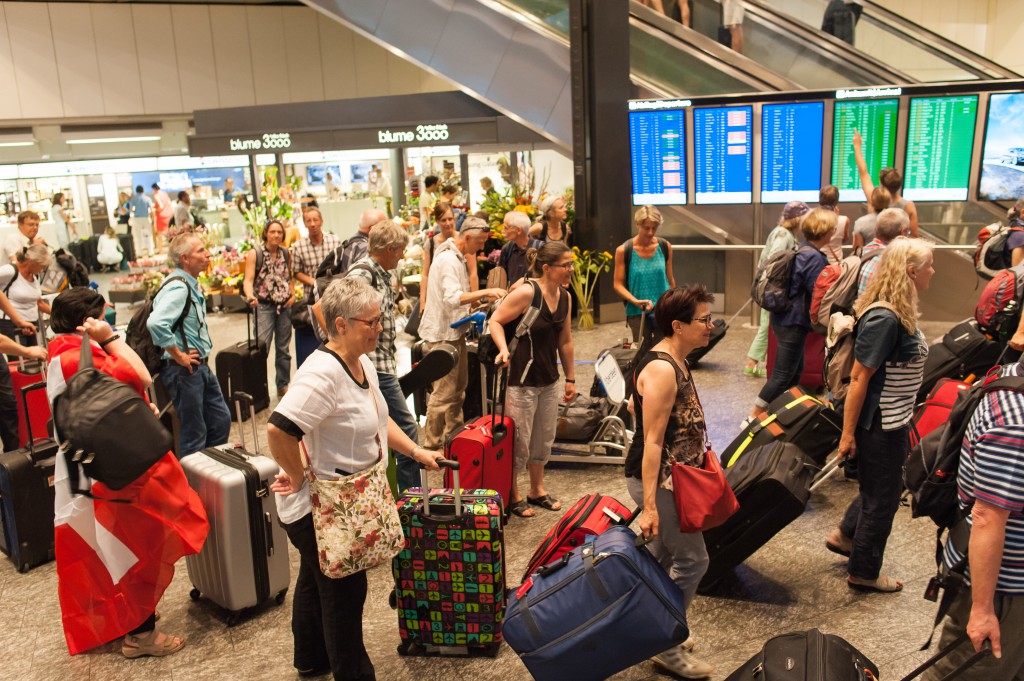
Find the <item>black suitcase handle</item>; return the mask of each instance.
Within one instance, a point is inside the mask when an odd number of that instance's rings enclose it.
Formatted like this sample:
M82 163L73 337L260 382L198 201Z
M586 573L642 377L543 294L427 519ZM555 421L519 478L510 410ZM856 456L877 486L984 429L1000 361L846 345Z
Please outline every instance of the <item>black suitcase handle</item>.
M962 644L970 639L965 632L947 646L941 649L934 655L907 675L900 681L911 681L933 666L951 653ZM969 669L982 659L992 654L991 641L987 639L983 642L981 652L976 652L950 673L943 677L940 681L952 681Z

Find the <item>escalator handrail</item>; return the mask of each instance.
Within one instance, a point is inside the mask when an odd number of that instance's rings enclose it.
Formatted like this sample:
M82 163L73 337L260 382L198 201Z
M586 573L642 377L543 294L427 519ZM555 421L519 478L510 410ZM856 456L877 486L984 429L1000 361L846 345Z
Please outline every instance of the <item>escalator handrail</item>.
M705 62L716 66L736 79L743 80L760 90L769 91L788 91L806 89L805 87L734 51L700 33L677 22L634 0L630 0L630 21L633 26L674 43L681 43L680 48ZM685 93L668 93L674 95Z
M850 63L880 79L878 83L893 84L915 84L919 80L885 62L821 30L785 13L761 0L742 0L748 13L759 18L765 23L771 25L776 31L792 35L799 35L808 47L814 48L819 54L827 55L838 61Z
M898 33L913 41L920 47L949 60L954 61L963 68L979 74L984 79L1019 79L1022 75L921 25L870 0L862 0L864 10L862 18L867 18L880 27L892 33Z

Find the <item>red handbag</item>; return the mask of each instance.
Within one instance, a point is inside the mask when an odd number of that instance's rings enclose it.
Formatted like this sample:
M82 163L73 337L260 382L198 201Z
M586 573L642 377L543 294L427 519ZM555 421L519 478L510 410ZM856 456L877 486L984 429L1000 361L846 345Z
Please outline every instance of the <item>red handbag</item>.
M739 504L731 488L726 480L718 458L714 451L708 446L702 468L677 463L672 466L672 476L675 504L679 520L681 532L688 533L701 532L721 525L734 513L739 509Z

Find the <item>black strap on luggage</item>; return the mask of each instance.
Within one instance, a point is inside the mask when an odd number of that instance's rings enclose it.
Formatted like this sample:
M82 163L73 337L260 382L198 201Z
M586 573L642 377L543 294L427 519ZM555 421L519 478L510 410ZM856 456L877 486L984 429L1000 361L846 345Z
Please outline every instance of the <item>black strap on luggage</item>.
M969 635L965 632L946 647L941 649L933 656L916 668L900 681L911 681L946 657L966 641L969 641ZM943 677L940 681L952 681L969 669L982 659L992 654L991 642L987 639L983 643L981 651L975 653L951 672Z

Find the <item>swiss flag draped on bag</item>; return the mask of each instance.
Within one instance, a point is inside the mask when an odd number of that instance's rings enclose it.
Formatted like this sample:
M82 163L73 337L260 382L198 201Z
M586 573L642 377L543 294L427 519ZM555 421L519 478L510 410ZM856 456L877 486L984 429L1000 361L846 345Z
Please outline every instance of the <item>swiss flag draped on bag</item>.
M174 564L180 557L200 552L209 528L204 508L195 492L191 489L176 458L170 452L133 483L117 491L83 477L96 499L71 494L65 457L57 456L55 478L55 542L59 597L66 640L70 654L80 653L112 640L139 626L152 614L174 574ZM81 336L60 335L49 346L51 361L47 390L51 400L65 390L65 380L77 371ZM92 347L95 367L143 392L138 376L127 361L108 355L94 343Z

